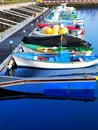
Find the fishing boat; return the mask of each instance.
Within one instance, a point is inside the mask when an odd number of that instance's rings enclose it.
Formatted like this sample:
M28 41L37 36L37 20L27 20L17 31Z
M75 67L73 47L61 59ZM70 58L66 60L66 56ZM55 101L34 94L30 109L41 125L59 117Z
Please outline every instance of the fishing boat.
M14 78L7 76L2 76L0 82L0 90L2 94L1 93L1 98L6 100L7 99L15 98L16 96L14 95L18 95L18 98L20 95L20 98L24 98L24 94L25 95L27 99L27 97L31 98L53 99L66 99L77 100L90 101L94 100L95 102L96 97L95 92L96 80L95 76L77 76L55 77L29 77L31 78L15 77Z
M87 56L73 55L71 56L68 50L64 50L62 51L57 55L43 54L39 54L27 53L23 52L15 53L15 51L12 55L12 59L13 58L17 66L28 67L40 68L45 69L71 69L80 68L92 66L98 64L98 58L96 58L96 57L92 55L93 56Z
M62 11L65 13L70 13L74 15L76 17L77 16L76 9L77 8L72 7L68 7L66 3L64 3L59 6L55 7L55 10L59 12L63 12Z
M56 10L54 10L52 11L51 12L44 20L45 22L54 23L56 22L61 23L63 22L65 25L76 25L74 24L84 25L84 18L80 18L76 16L75 18L73 14L72 16L72 13L69 12L65 13L63 12L65 11L59 12Z
M55 24L43 23L37 23L37 29L36 27L33 31L33 33L38 35L42 35L46 36L47 34L47 36L54 35L64 34L68 33L73 35L77 37L82 37L84 34L85 33L85 29L80 27L81 26L77 24L75 25L68 25L70 26L66 25L65 26L62 22L60 25L59 24ZM55 25L57 25L60 27L55 28L54 29Z
M78 47L83 46L87 48L90 48L91 46L91 44L84 40L80 38L72 36L73 35L67 34L60 35L50 36L41 36L33 34L31 35L33 36L28 36L23 38L22 41L24 43L29 44L42 45L40 46L52 47L56 46L57 47L61 46L64 47Z
M91 55L93 51L93 48L87 48L82 46L78 47L74 46L76 47L61 47L63 46L55 47L57 46L51 47L47 47L34 44L27 44L22 42L21 44L22 50L22 51L26 52L37 53L58 53L63 50L67 50L71 53L70 54L74 55L78 55L76 54L81 55L81 54L84 55L82 54L87 55Z

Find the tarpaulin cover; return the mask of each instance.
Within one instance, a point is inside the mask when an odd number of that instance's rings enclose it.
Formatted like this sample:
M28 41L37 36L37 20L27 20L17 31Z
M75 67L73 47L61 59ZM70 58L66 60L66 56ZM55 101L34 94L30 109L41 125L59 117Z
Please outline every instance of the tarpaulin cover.
M35 35L24 37L22 40L23 42L27 44L33 44L45 46L50 47L56 46L71 47L80 46L84 46L88 48L92 45L91 44L84 40L80 38L76 37L73 36L69 34L65 34L61 36L62 35L48 36L41 36L37 35L33 34Z

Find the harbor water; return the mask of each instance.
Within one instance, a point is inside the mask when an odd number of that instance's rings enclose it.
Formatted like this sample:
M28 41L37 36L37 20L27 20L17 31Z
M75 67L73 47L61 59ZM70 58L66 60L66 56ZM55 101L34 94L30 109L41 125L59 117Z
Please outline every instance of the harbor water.
M97 111L98 105L98 81L96 81L96 83L95 88L93 92L94 96L94 100L88 100L67 99L49 99L41 98L36 96L36 97L26 95L16 94L15 93L10 95L11 92L3 93L2 91L2 95L0 97L0 130L98 130L98 109ZM82 9L77 9L77 12L80 17L84 17L85 27L85 32L84 39L90 43L91 43L94 49L94 54L98 55L98 46L97 48L98 40L98 35L97 37L98 31L98 9L96 8L80 8ZM23 71L24 70L19 69L21 75L21 71L25 72L24 73L24 77L25 76L30 74L27 73L31 73L31 70L27 72ZM35 73L39 73L38 71ZM18 73L17 76L19 76Z

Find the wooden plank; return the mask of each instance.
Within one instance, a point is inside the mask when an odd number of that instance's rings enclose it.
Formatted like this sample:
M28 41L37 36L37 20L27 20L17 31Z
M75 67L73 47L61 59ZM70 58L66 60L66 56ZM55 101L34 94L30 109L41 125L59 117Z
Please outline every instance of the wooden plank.
M10 22L15 24L19 23L5 18L0 17L0 19L5 21Z
M25 19L25 17L15 14L12 13L7 11L8 10L4 10L3 12L16 16L20 17Z
M9 10L7 11L13 13L23 16L25 18L30 17L30 16L22 13L16 12L18 11Z
M37 5L32 5L32 6L40 9L43 10L43 7L41 7ZM28 8L30 6L29 4Z
M38 8L32 6L28 6L32 8L31 9L38 12L42 12L42 10Z
M1 24L6 25L12 27L13 25L7 23L1 22L0 23Z
M34 11L26 8L24 7L20 8L24 11L31 13L34 13Z
M31 12L26 10L22 8L20 9L19 7L18 10L26 12L32 14Z
M35 8L33 6L33 8L30 6L24 8L32 10ZM38 9L36 10L43 11L42 9Z
M11 10L12 12L16 12L17 14L21 14L25 16L30 17L30 15L22 13L23 12L19 12L19 11L23 11L18 8L18 10ZM12 9L13 9L13 8L12 7Z

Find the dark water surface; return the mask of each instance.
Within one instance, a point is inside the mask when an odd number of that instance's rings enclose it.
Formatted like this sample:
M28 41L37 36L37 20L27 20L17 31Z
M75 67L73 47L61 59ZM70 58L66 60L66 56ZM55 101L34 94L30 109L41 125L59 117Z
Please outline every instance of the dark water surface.
M0 130L98 130L98 82L96 84L95 94L96 100L92 101L72 100L63 100L45 99L27 98L23 98L21 97L17 99L15 98L8 98L4 100L0 100ZM85 26L86 32L84 38L86 40L92 44L94 48L94 53L98 54L98 50L97 46L98 42L98 9L78 9L78 11L77 11L80 16L85 18Z

